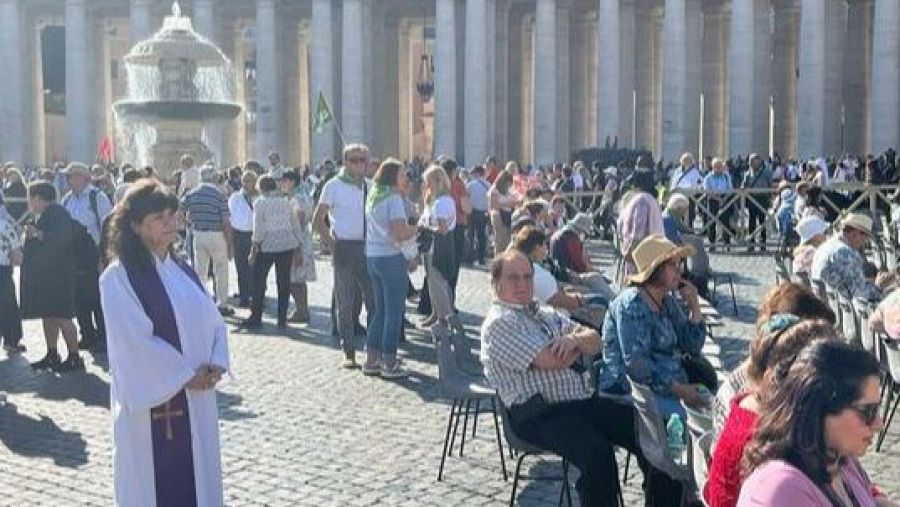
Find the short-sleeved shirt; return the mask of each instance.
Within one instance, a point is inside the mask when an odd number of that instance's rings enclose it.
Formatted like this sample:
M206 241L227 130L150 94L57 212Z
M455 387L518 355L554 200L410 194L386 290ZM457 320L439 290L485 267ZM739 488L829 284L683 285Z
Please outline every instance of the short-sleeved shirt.
M333 177L323 187L319 202L329 206L328 215L332 232L337 240L364 240L365 191L363 187L344 182L340 177Z
M489 309L481 327L481 359L487 380L496 388L501 399L507 407L523 403L533 396L540 394L548 404L589 398L593 393L589 372L579 373L569 368L554 370L542 370L532 366L533 361L553 338L572 332L577 325L560 313L550 309L529 308L495 301Z
M557 282L553 275L544 267L537 263L533 263L534 275L533 274L534 294L535 300L543 304L547 304L552 297L559 292L559 287Z
M490 184L483 178L476 178L469 181L466 186L473 210L483 211L487 211L489 208L488 192L490 188Z
M62 198L61 203L72 218L84 226L96 244L99 244L103 220L112 212L112 205L105 193L91 186L87 186L77 196L72 190ZM96 214L90 205L91 196L93 193L96 204Z
M448 195L439 196L431 205L425 207L424 211L420 219L420 224L431 227L437 227L439 224L439 220L443 220L447 221L448 232L454 230L456 225L456 206L452 197Z
M205 183L190 192L182 198L182 205L189 214L195 231L216 232L222 231L226 222L230 220L230 213L226 197L217 187L211 184Z
M391 234L391 222L398 220L407 221L407 215L404 200L400 195L395 193L379 202L368 211L366 224L367 228L365 251L365 255L369 257L380 257L398 255L401 251Z

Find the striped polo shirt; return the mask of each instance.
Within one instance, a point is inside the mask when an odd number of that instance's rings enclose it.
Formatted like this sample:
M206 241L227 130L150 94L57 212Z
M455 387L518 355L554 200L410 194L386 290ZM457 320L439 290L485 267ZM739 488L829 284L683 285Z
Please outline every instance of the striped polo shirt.
M188 212L195 231L210 231L217 232L223 230L223 223L231 218L226 197L215 185L204 183L187 193L182 199L181 203L184 210Z

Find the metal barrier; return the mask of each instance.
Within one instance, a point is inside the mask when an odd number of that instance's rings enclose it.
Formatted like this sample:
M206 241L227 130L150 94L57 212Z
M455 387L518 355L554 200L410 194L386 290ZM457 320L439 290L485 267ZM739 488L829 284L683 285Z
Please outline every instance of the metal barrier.
M781 237L776 222L776 211L771 205L777 197L774 188L750 189L739 188L726 192L718 192L702 190L676 189L671 193L679 193L688 198L695 221L687 226L694 234L710 238L713 226L716 228L714 240L709 243L714 246L722 246L726 237L730 239L730 246L740 247L757 246L779 246ZM882 252L886 249L897 250L897 231L881 222L890 218L891 194L898 191L898 185L835 184L822 191L820 204L837 220L851 212L864 212L873 217L875 233L873 242ZM584 202L590 202L586 211L597 212L597 197L602 196L603 191L586 191L560 194L572 208L585 211ZM762 215L763 223L750 231L750 209ZM765 242L760 241L764 229L768 234ZM615 205L620 208L621 201Z

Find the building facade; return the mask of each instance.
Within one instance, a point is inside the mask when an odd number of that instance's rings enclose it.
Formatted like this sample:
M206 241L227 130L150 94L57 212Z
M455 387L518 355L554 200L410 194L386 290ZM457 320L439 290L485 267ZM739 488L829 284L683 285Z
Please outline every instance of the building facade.
M470 166L490 155L539 164L568 159L576 149L613 143L649 149L668 160L687 150L706 155L776 152L789 157L879 152L900 141L900 0L182 0L182 9L193 18L195 30L221 47L232 62L236 99L246 104L246 112L226 129L219 162L230 165L277 150L289 163L313 163L339 153L341 140L367 142L378 156L423 157L449 153ZM103 143L115 143L116 127L111 105L126 93L125 56L133 43L152 35L171 8L170 0L0 0L0 159L46 164L59 160L95 160ZM314 132L309 123L320 93L329 102L342 129ZM420 92L420 84L433 84L433 94Z

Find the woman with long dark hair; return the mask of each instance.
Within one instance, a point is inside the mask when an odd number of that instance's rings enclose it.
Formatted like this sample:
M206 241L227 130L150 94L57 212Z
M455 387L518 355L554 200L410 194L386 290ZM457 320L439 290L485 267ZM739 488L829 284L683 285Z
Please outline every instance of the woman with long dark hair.
M230 365L225 324L213 300L192 268L174 252L173 245L178 237L176 216L179 200L157 180L144 179L134 183L114 210L110 224L109 257L113 260L100 278L101 298L106 322L111 380L111 412L113 416L114 470L115 499L117 504L168 505L223 505L217 410L215 387Z
M795 361L783 363L765 385L757 430L744 455L745 479L737 505L741 507L764 505L801 507L810 506L862 507L879 505L870 482L858 461L863 456L883 425L879 412L879 369L877 361L866 351L840 342L818 340L804 350Z

